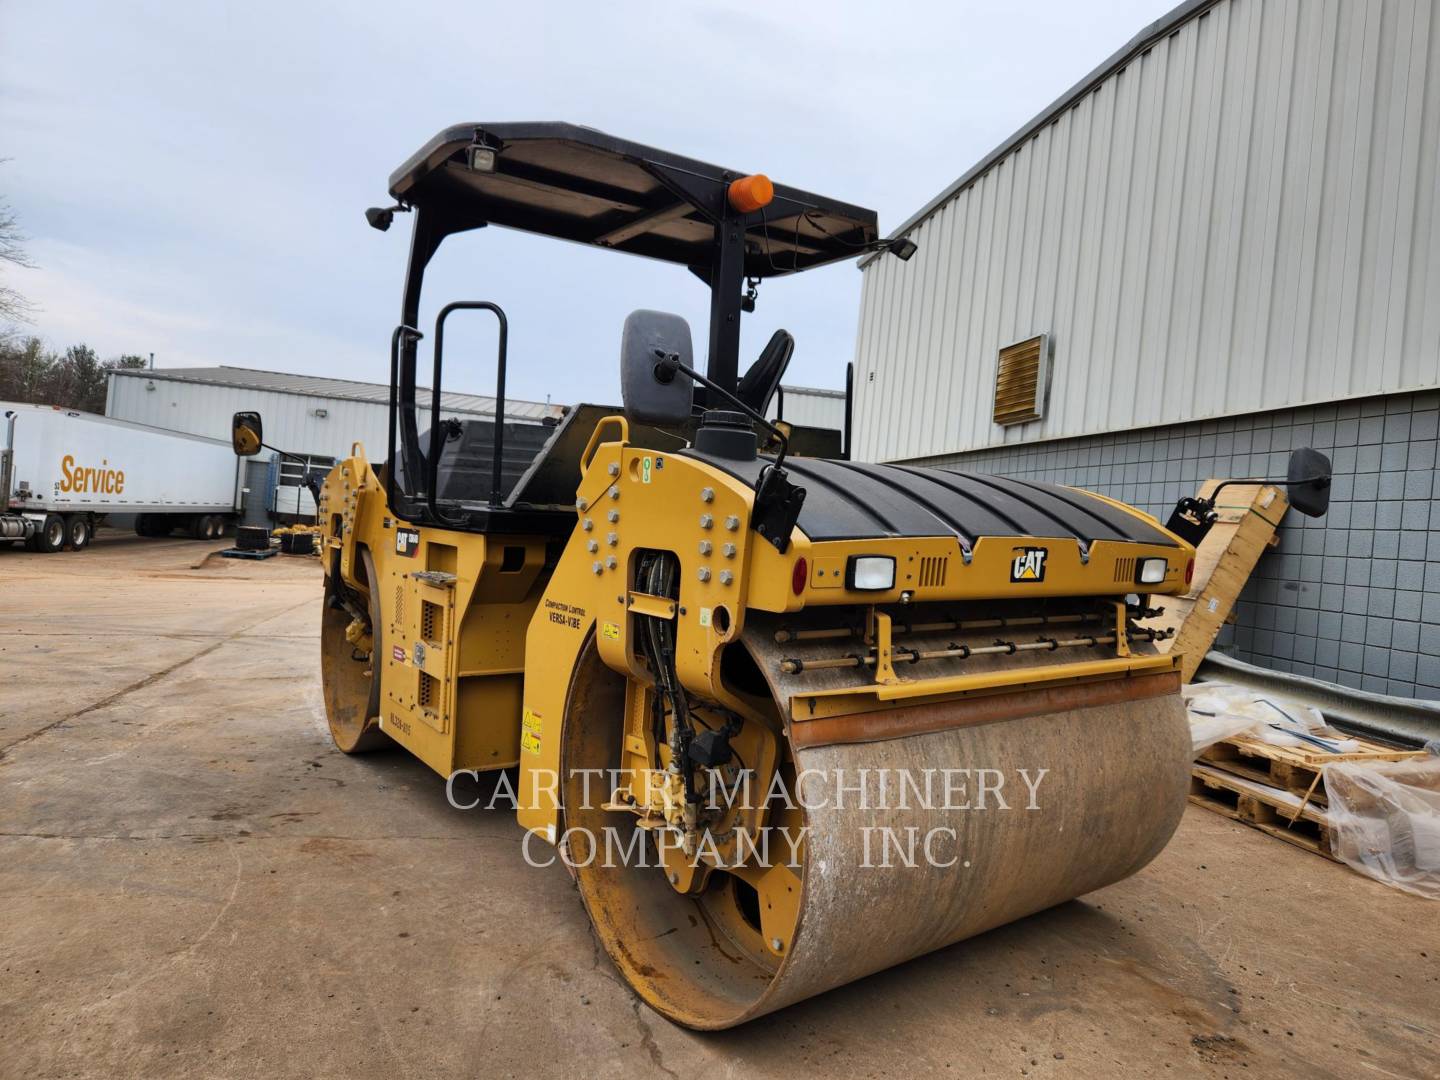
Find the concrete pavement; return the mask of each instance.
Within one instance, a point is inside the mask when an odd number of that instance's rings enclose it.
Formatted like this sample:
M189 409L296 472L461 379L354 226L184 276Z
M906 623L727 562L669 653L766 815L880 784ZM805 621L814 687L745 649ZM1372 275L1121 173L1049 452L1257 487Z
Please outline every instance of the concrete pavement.
M400 751L349 759L331 748L318 696L319 571L314 561L284 558L255 563L210 559L205 544L104 534L88 553L0 555L0 1077L645 1076L1260 1076L1436 1076L1440 1064L1440 908L1192 807L1171 847L1136 878L727 1033L699 1035L674 1027L637 1002L597 947L567 873L526 865L512 814L450 809L442 781Z

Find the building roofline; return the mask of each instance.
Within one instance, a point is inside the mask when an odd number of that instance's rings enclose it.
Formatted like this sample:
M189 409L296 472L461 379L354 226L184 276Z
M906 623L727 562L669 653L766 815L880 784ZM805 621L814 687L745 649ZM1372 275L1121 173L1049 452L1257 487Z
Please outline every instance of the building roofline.
M786 395L796 394L806 396L844 399L845 395L844 390L835 389L782 384L780 388Z
M385 384L315 375L295 375L291 373L220 365L212 368L200 367L169 369L141 369L113 368L106 373L110 376L155 379L179 383L233 388L384 406L387 402L357 393L331 392L277 386L243 380L246 373L286 376L374 389L385 389ZM453 412L485 416L494 415L493 396L441 391L442 406ZM477 399L492 402L492 408L488 410L448 405L444 402L458 398ZM546 403L507 397L507 411L512 406L532 406L543 409L555 409L558 416L560 408ZM417 394L430 395L429 387L416 387ZM218 373L213 377L191 373L212 371ZM220 373L238 373L227 376Z
M1097 86L1182 25L1217 4L1221 0L1185 0L1165 15L1150 24L956 180L888 235L887 240L903 236L921 224L952 199ZM883 248L862 257L857 264L863 269L885 252Z

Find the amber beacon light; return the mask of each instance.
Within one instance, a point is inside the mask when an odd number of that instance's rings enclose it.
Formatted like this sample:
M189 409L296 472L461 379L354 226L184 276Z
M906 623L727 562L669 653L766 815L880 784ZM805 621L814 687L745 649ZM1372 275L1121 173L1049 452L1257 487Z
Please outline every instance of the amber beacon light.
M730 183L728 190L728 201L733 208L742 213L751 213L769 205L774 198L774 187L770 179L764 174L753 174L738 179Z

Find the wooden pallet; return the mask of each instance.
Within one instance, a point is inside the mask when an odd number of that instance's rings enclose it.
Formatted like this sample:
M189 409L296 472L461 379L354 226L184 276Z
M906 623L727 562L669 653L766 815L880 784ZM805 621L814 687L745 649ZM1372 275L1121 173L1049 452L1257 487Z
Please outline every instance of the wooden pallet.
M1355 739L1360 745L1355 752L1338 754L1328 753L1317 747L1279 747L1245 734L1221 741L1202 752L1199 761L1216 769L1254 782L1298 795L1322 806L1328 805L1322 777L1324 764L1343 762L1392 762L1425 758L1425 751L1398 749L1365 739ZM1323 727L1314 733L1323 738L1346 739L1353 737Z
M1192 769L1190 801L1198 805L1300 848L1336 861L1330 847L1330 826L1326 810L1292 792L1282 790L1196 762Z
M221 557L254 560L264 560L275 556L279 553L274 549L254 551L232 548L223 550L218 553Z

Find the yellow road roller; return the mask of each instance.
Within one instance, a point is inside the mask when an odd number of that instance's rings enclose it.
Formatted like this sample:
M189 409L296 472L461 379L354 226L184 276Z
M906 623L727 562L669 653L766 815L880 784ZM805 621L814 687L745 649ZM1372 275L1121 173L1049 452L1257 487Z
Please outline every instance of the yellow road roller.
M326 476L317 501L325 575L321 665L330 732L347 754L398 743L442 776L503 769L531 850L566 863L608 956L645 1003L679 1024L709 1030L733 1025L1112 883L1141 869L1168 842L1185 806L1191 742L1178 691L1180 657L1155 648L1159 632L1141 627L1167 595L1186 591L1195 547L1141 512L1087 491L947 469L861 463L799 428L765 419L796 342L780 330L741 376L738 333L763 281L882 249L907 259L914 245L879 239L874 212L566 123L465 124L440 132L390 177L393 205L366 212L378 229L409 213L413 229L399 324L391 335L390 443L377 466L358 448ZM506 316L492 300L445 303L428 333L418 324L425 267L446 238L500 226L677 264L710 288L710 321L702 372L683 318L642 308L625 320L620 339L621 408L579 404L545 426L505 418ZM494 421L443 414L444 338L454 318L495 320L499 330ZM262 447L258 414L235 417L237 452ZM430 336L430 390L416 388L422 340Z

